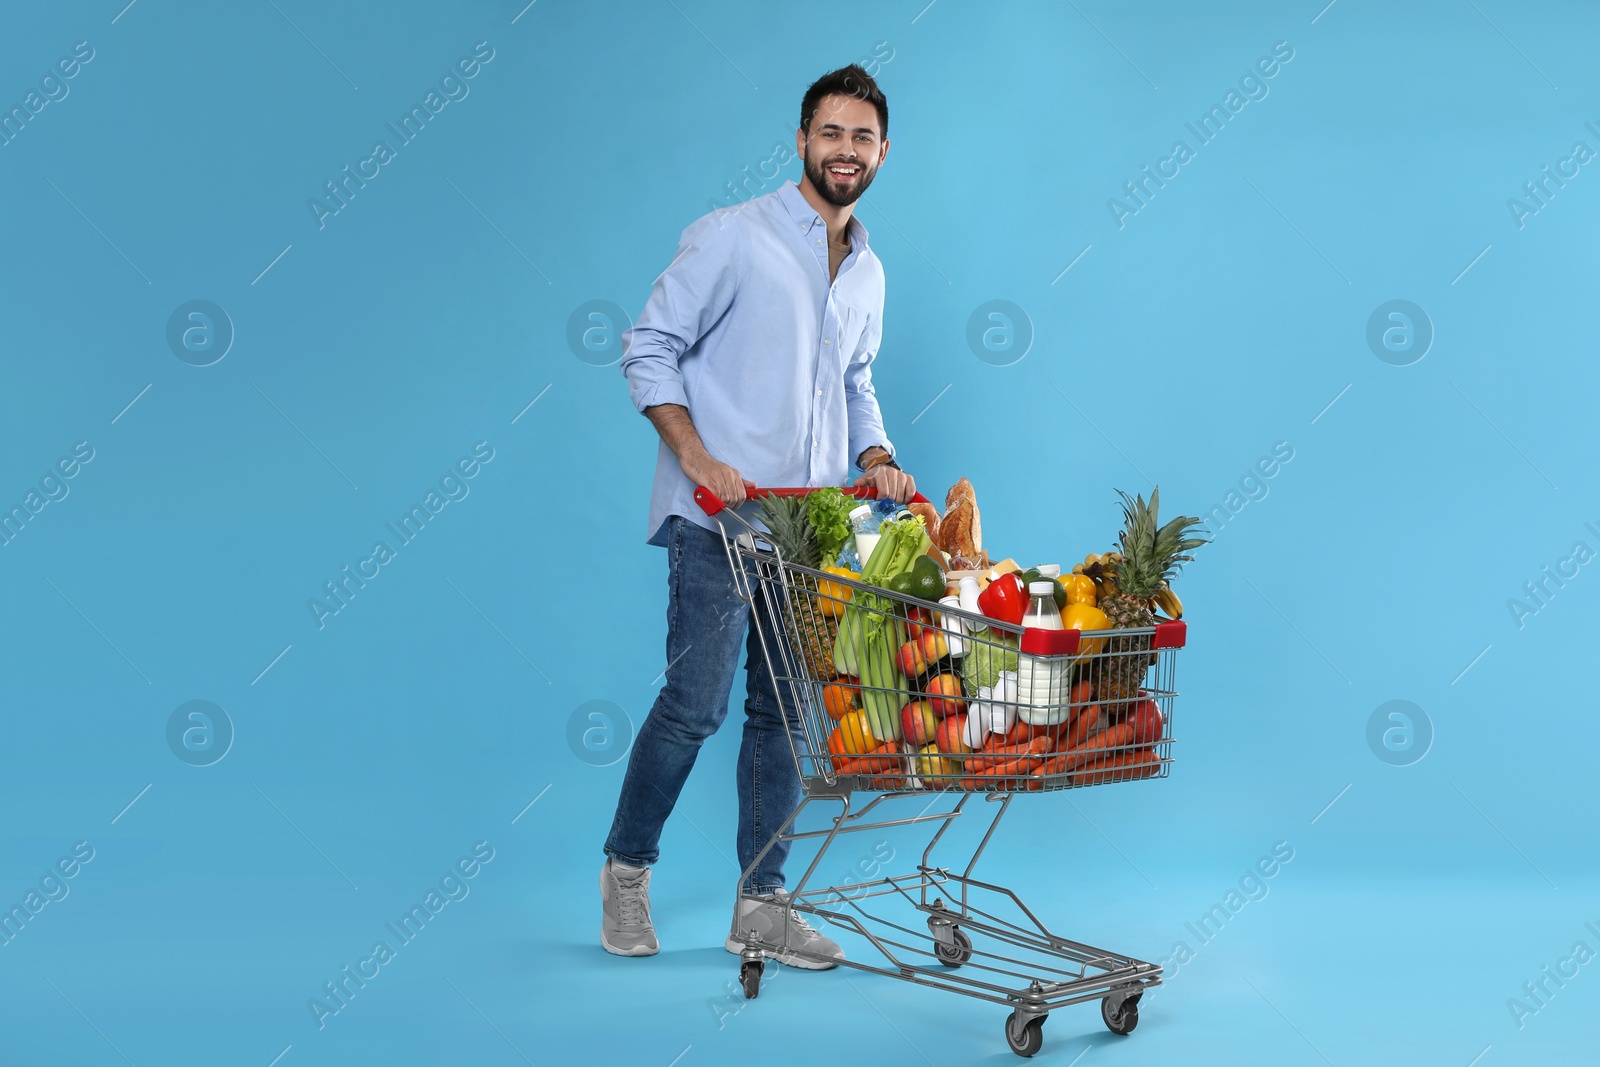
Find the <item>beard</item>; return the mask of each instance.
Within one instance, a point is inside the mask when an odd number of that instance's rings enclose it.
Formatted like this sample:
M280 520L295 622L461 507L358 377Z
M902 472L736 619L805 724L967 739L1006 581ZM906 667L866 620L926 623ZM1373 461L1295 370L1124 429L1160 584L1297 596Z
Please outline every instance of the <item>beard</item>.
M866 163L859 159L846 160L838 158L814 164L807 156L804 160L804 172L810 183L828 203L841 207L851 205L862 196L875 178L876 168L869 168ZM830 163L852 162L859 168L857 178L846 185L838 182L826 171Z

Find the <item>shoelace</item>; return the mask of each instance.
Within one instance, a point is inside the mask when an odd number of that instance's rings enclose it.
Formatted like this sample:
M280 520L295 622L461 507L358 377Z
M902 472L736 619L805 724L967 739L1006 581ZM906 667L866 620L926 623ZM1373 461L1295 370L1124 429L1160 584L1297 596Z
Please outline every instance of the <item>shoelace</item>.
M820 936L817 932L808 922L803 916L796 912L791 911L789 914L792 925L804 934L812 938Z
M811 938L820 936L803 915L788 906L788 896L785 892L774 893L774 900L784 908L788 921L792 928Z
M615 898L619 923L625 926L642 925L646 922L643 886L643 879L625 880L619 878L616 883L618 890Z

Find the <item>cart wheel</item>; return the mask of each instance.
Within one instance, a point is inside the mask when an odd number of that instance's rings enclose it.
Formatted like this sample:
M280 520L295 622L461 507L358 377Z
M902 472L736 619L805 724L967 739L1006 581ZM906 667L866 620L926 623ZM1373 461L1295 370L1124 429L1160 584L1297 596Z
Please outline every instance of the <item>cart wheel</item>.
M1111 1008L1111 998L1104 998L1102 1002L1102 1015L1106 1025L1111 1032L1121 1035L1127 1035L1135 1029L1139 1020L1137 999L1133 998L1124 1001L1119 1011L1113 1012Z
M1015 1012L1007 1018L1005 1029L1007 1044L1014 1053L1025 1058L1032 1057L1040 1051L1043 1042L1042 1027L1045 1020L1045 1016L1036 1016L1019 1025L1018 1016Z
M744 995L746 999L754 999L758 996L760 989L760 983L763 971L763 960L758 959L742 962L740 970L740 980Z
M951 967L957 967L968 961L972 954L972 944L969 937L958 928L952 928L953 943L947 945L941 942L935 941L935 955L940 962Z

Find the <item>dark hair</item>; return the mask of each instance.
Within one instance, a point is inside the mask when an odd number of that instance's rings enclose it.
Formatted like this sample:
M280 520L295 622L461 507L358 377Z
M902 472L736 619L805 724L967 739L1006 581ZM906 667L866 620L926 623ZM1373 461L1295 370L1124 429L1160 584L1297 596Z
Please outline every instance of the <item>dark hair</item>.
M808 88L802 100L800 128L809 132L809 125L821 100L830 95L852 96L872 104L877 112L880 128L880 138L886 139L888 130L888 110L886 98L872 76L858 64L852 64L822 76Z

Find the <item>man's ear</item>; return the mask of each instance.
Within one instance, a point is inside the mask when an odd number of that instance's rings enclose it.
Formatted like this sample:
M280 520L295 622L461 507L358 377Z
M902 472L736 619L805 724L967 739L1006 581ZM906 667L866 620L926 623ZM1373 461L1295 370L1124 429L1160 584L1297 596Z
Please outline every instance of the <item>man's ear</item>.
M804 161L805 153L806 131L802 128L796 130L796 156Z
M886 138L883 142L880 149L880 157L878 163L880 167L885 160L889 150L890 141Z

